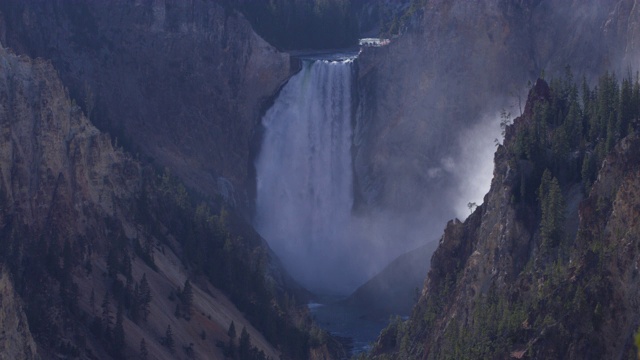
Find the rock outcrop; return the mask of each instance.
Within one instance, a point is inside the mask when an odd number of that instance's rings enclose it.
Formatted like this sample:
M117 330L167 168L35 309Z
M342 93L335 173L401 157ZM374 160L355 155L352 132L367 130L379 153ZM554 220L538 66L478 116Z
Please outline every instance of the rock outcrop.
M572 359L595 358L634 358L633 337L640 323L639 284L636 265L640 262L640 230L638 226L640 195L640 137L634 132L621 140L604 159L589 192L583 194L582 185L589 187L584 166L580 184L579 167L563 172L601 149L605 140L579 144L569 150L570 156L559 158L550 146L534 157L521 152L528 146L525 139L545 119L542 115L562 90L549 88L543 81L538 81L530 94L524 113L507 129L504 146L499 146L495 156L495 168L491 188L480 207L463 222L456 220L450 221L431 260L431 267L420 298L408 322L394 324L382 334L372 355L376 358L557 358ZM562 196L546 188L545 176L550 169L560 180ZM554 123L543 131L542 144L547 134L553 138L562 127L571 125ZM565 205L553 215L543 199L551 199ZM549 227L554 227L560 232L550 236ZM551 223L548 216L554 216L559 223ZM581 132L571 137L578 142Z
M190 186L207 195L222 195L231 203L245 208L248 196L245 191L251 183L250 141L264 107L291 73L290 61L287 54L280 53L255 34L247 21L238 13L216 1L85 1L74 3L63 1L11 1L0 3L0 42L18 53L51 60L66 87L97 127L108 132L129 150L168 168Z
M23 311L21 301L16 295L11 281L8 275L4 269L0 271L0 326L2 330L0 337L0 359L4 360L19 359L30 360L39 359L35 342L32 337L26 316Z

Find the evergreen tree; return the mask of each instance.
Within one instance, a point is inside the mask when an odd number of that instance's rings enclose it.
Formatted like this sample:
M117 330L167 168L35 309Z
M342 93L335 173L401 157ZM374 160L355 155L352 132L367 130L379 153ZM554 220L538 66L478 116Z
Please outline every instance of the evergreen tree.
M70 275L72 269L75 264L74 265L73 254L71 248L71 246L68 240L65 240L63 247L63 251L62 255L63 259L63 274L65 275L69 274Z
M591 111L591 104L592 94L586 79L586 77L583 77L582 82L582 104L583 108L584 118L586 120L590 117ZM584 127L588 124L588 120L583 123ZM581 134L586 136L586 133Z
M632 97L632 109L633 113L632 120L637 120L640 116L640 73L636 73L636 77L634 83L633 82ZM632 130L632 126L629 123L630 127L630 131Z
M568 148L573 148L577 147L580 143L582 138L583 133L582 116L579 102L578 102L577 98L572 98L568 113L564 123L564 128L569 140L567 144Z
M136 282L134 285L133 294L133 298L130 309L129 315L132 320L137 323L140 318L140 311L141 313L140 306L141 308L140 299L140 295L139 284Z
M251 351L251 343L250 336L247 331L245 326L244 328L243 326L240 337L239 341L238 350L238 354L240 359L249 359L249 358Z
M236 332L234 321L232 321L228 329L228 333L227 331L228 336L232 339L235 339L236 335L237 335Z
M166 331L165 330L164 344L169 350L172 354L174 352L175 344L175 339L174 341L172 330L170 325L168 325Z
M90 296L90 301L89 299L90 305L90 309L92 314L96 313L95 312L95 292L93 288L92 288Z
M129 283L133 280L132 273L132 267L131 258L128 253L129 252L125 251L123 256L122 263L122 272L127 280L127 283Z
M229 326L227 334L228 334L229 338L228 344L225 350L225 356L230 357L234 357L235 351L236 353L235 340L236 336L237 336L234 322L232 321L230 325Z
M146 346L146 342L144 338L143 337L140 343L139 355L139 359L142 360L147 360L148 358L148 351Z
M620 98L618 110L618 118L616 123L615 130L620 138L625 137L628 131L630 123L635 115L633 99L633 90L632 81L630 77L623 79L620 92Z
M112 341L113 349L113 353L117 356L122 356L122 351L125 345L125 336L123 326L123 310L122 305L119 305L117 310L116 323L113 330L113 343Z
M148 282L146 277L146 273L144 273L140 282L139 291L139 302L140 312L143 320L146 321L150 312L150 303L152 299L151 290Z
M187 279L184 284L184 286L181 294L181 298L183 306L182 308L184 312L186 320L189 320L192 313L193 301L193 290L189 280Z
M102 328L104 333L107 338L110 338L110 335L112 323L112 319L110 309L109 295L108 290L104 295L101 307L102 309Z
M117 255L115 249L111 248L108 253L107 258L107 270L109 277L114 278L116 277L118 270L118 262Z
M590 190L591 185L595 177L596 169L596 158L594 154L586 153L584 157L581 170L582 182L585 191L587 194Z
M46 253L46 257L45 262L47 266L47 270L51 276L55 278L59 278L60 273L59 258L60 250L57 241L50 241L47 248ZM47 246L46 242L43 246Z
M543 174L538 192L541 210L540 234L541 234L543 245L548 246L555 246L561 240L562 234L562 230L564 223L564 213L565 207L563 195L557 178L552 177L551 173L547 168Z

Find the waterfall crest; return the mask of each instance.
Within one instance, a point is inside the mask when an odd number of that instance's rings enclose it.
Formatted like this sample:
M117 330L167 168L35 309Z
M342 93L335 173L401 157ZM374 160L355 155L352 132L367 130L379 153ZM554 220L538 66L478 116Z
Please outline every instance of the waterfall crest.
M349 257L353 254L349 233L353 195L353 175L351 154L352 138L352 95L353 59L339 61L317 60L303 60L302 70L290 79L262 120L265 131L261 151L256 161L257 187L255 226L280 258L293 277L312 290L321 291L348 291L354 287L353 277L345 273L353 270Z

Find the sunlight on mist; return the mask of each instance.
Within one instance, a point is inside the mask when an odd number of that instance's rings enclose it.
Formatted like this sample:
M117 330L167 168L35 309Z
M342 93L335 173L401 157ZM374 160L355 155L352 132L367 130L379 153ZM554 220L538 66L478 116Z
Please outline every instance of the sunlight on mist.
M454 208L458 219L466 219L470 213L468 203L482 204L484 196L489 190L493 173L494 165L493 161L496 148L495 140L498 139L502 142L499 111L494 115L486 116L480 121L462 132L459 138L460 159L455 166L455 172L459 181Z

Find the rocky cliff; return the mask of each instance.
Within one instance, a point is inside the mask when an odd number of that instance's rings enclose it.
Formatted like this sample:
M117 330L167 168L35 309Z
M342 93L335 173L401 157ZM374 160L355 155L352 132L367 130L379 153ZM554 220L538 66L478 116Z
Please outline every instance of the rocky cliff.
M264 107L291 73L289 56L277 51L254 33L248 22L238 13L216 1L195 0L191 1L84 1L73 3L66 1L6 1L0 4L0 41L18 53L50 60L70 93L98 128L108 132L129 150L170 169L190 186L207 195L221 195L241 207L246 205L247 195L244 190L251 181L250 139Z
M450 221L431 261L431 267L421 296L408 322L392 324L380 337L372 358L420 358L424 359L465 358L635 358L632 338L640 323L639 317L637 264L640 259L640 241L638 223L640 144L636 123L617 135L594 135L595 119L611 102L602 100L602 93L596 97L602 106L597 111L587 99L581 117L575 118L577 107L575 85L563 85L556 81L551 89L544 81L538 81L530 94L524 113L507 129L504 145L499 146L495 156L495 168L491 188L480 207L464 222ZM599 158L597 174L589 175L592 156ZM611 136L623 139L607 146L604 139ZM573 99L559 106L557 100L565 96ZM560 106L566 116L550 114ZM566 129L578 125L576 133L565 133ZM613 104L625 103L614 96Z
M532 81L544 72L549 75L562 73L568 64L577 75L592 80L605 70L624 72L637 67L638 7L633 0L609 1L435 1L421 1L424 7L410 9L411 24L402 36L391 39L390 46L366 49L359 58L359 87L360 107L355 136L355 170L360 204L385 207L407 212L424 209L428 216L443 222L454 215L462 216L466 202L481 200L470 189L476 185L474 179L483 169L478 149L469 146L483 138L492 140L501 136L497 125L501 108L517 117L523 110L527 82ZM480 149L492 146L485 144Z
M21 300L15 296L15 291L12 283L6 271L2 270L0 274L0 321L2 332L0 339L0 359L6 360L15 359L26 359L24 360L39 359L37 348L30 332L27 319L22 308Z
M71 357L114 358L131 357L146 353L154 358L167 359L178 357L218 358L241 356L256 358L303 358L309 356L311 321L297 304L297 297L263 241L243 220L225 211L220 201L205 203L189 194L183 184L167 172L163 174L141 164L112 143L111 139L92 125L66 90L51 62L41 59L33 60L0 47L0 130L3 140L0 147L0 260L9 274L1 277L3 334L0 343L2 355L21 354L46 358ZM326 342L314 340L315 353L327 357ZM237 338L229 337L227 330L232 321L237 328ZM327 336L315 329L317 336Z
M464 127L469 127L480 119L469 119L468 114L483 114L490 107L499 105L503 93L515 90L514 85L526 83L526 73L511 70L518 64L531 63L524 52L515 50L522 47L520 29L513 23L523 21L497 5L490 5L491 1L473 2L443 2L433 1L424 8L420 26L391 41L388 47L366 49L359 58L359 78L361 112L356 130L356 147L355 166L360 195L363 203L380 204L402 211L414 211L432 203L440 204L454 197L455 189L448 193L445 185L452 181L451 173L456 162L457 138ZM426 188L418 193L430 195L417 196L416 189Z

